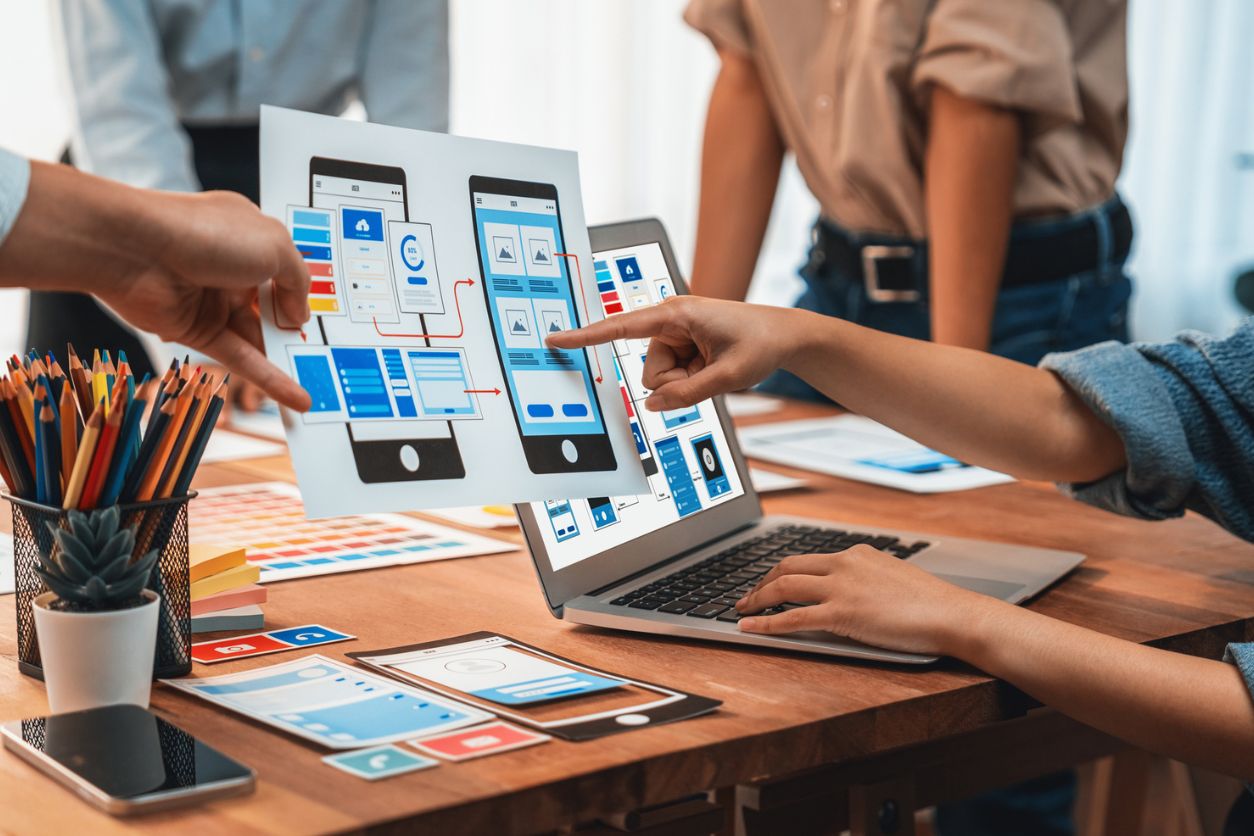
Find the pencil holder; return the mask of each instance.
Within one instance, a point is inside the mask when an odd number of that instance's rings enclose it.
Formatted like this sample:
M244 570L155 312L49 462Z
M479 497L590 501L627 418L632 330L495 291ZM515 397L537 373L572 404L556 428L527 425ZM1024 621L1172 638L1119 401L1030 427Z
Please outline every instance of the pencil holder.
M135 555L143 555L154 549L159 550L159 558L150 577L148 588L161 596L153 679L185 676L191 672L191 631L187 503L197 494L192 492L185 496L120 506L122 527L136 526ZM67 510L40 504L5 494L12 507L13 547L19 668L24 674L43 679L32 604L35 598L49 590L35 571L40 554L48 554L53 546L53 535L48 526L63 527L67 525Z

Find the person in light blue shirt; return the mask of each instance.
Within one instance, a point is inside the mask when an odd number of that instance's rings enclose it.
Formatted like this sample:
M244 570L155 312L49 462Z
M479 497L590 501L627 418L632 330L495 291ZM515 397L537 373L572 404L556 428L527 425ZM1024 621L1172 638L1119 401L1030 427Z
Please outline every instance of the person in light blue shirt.
M0 286L92 294L134 326L186 344L250 380L282 404L301 411L309 408L309 396L299 385L267 360L261 344L261 326L256 302L258 286L272 279L274 304L284 317L302 323L309 319L309 273L282 223L263 215L243 197L227 192L184 194L136 189L57 165L33 162L0 149Z
M650 410L681 409L722 392L744 389L783 367L847 407L958 459L1025 478L1058 482L1074 497L1117 513L1156 521L1195 511L1248 542L1254 542L1254 317L1246 318L1225 338L1187 332L1163 343L1103 343L1073 352L1047 355L1037 368L976 351L897 337L811 312L679 296L662 304L547 337L551 347L573 349L620 339L651 338L643 375ZM821 629L887 649L957 657L1011 683L1049 706L1142 748L1251 781L1254 775L1254 641L1228 645L1225 662L1170 652L1082 628L958 587L893 556L865 545L838 553L799 555L781 560L737 606L743 631L776 634ZM1254 827L1254 797L1243 796L1228 825ZM778 614L763 613L784 602L807 603ZM1254 616L1254 595L1248 609L1233 616Z
M217 189L236 191L258 203L258 118L262 103L337 116L353 103L362 104L370 121L416 129L446 131L448 126L448 7L444 0L63 0L59 0L58 21L73 107L73 133L65 160L86 171L139 187L190 192ZM74 336L105 346L124 348L140 373L159 346L143 345L85 296L33 293L27 345L59 345Z

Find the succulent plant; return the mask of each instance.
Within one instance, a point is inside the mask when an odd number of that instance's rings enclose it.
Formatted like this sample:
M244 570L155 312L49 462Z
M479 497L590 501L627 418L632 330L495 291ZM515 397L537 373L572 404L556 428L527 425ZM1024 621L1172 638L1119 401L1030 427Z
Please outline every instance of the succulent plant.
M141 592L146 586L159 554L156 549L132 561L135 544L135 527L120 528L120 513L117 505L87 514L74 510L68 511L65 528L48 522L55 544L48 554L40 554L36 573L59 598L64 609L99 611L123 609L142 603Z

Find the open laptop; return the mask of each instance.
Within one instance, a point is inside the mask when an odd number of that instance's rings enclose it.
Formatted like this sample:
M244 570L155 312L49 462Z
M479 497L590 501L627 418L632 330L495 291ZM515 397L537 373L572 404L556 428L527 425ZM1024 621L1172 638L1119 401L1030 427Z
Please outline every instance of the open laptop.
M833 552L864 542L961 586L1017 604L1035 595L1084 561L1081 554L866 526L798 517L764 516L721 397L690 408L658 413L644 411L641 378L647 341L629 340L614 343L619 381L640 458L652 489L650 495L549 501L519 505L516 510L549 606L555 616L580 624L901 663L929 663L936 657L882 650L819 631L767 636L740 632L733 603L788 554ZM658 220L642 220L591 228L597 292L607 315L650 306L685 290L664 229Z

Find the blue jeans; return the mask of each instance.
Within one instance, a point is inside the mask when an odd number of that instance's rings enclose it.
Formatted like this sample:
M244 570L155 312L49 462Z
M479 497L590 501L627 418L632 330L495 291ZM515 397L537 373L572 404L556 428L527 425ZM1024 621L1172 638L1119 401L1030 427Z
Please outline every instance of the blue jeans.
M1124 270L1124 259L1106 255L1088 271L1046 283L1005 287L998 293L991 331L990 353L1034 365L1048 352L1073 350L1106 340L1128 341L1127 314L1132 285ZM812 255L799 272L807 287L794 306L840 318L878 330L918 339L931 339L928 301L880 303L869 301L863 284ZM776 371L759 386L762 391L776 395L814 401L826 401L827 397L788 372ZM1047 235L1056 222L1037 222L1025 225L1033 234Z

